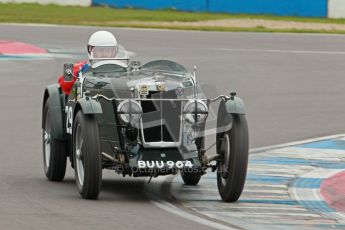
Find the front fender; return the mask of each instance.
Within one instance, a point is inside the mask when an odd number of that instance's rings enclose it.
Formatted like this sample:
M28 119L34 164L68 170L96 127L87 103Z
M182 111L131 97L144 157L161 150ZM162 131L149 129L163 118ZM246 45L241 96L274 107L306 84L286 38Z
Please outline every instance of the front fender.
M245 106L244 103L242 99L238 97L234 97L234 98L229 100L225 102L225 109L227 113L232 114L246 114L245 110Z
M217 118L217 135L227 131L231 129L232 127L232 119L234 114L243 115L245 115L245 106L243 100L237 97L233 97L235 98L225 101L221 101L221 102L219 106Z
M63 126L63 108L64 106L62 100L62 94L60 90L60 86L57 84L54 84L47 86L44 92L43 104L42 111L42 129L44 126L44 107L48 102L48 107L50 112L50 116L52 120L51 129L52 133L51 134L54 138L60 140L64 140L65 138Z
M102 109L101 104L97 101L90 98L86 99L87 98L82 98L80 99L79 99L76 106L80 109L82 110L83 114L102 114ZM76 114L77 110L77 108L75 111Z

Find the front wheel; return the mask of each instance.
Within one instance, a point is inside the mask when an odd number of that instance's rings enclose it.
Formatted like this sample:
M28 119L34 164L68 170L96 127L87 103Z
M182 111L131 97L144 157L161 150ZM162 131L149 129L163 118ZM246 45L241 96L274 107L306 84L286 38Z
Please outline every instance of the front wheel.
M194 186L198 184L201 178L202 174L194 172L191 172L185 169L184 168L181 172L181 176L183 181L185 185L189 185ZM199 152L203 149L204 149L205 143L205 139L204 137L200 137L196 139L195 143L197 148Z
M50 101L49 97L44 106L43 115L43 131L42 135L43 153L43 160L44 172L49 181L62 181L64 178L66 170L66 163L67 159L65 142L64 142L53 137L52 132L53 123L51 122L55 122L51 119L51 112L49 108L49 101Z
M183 180L186 185L193 185L193 186L198 184L201 178L201 175L196 173L190 172L185 172L181 171L181 176Z
M248 159L249 140L248 133L248 129L246 119L244 115L231 114L227 114L228 118L223 121L231 121L233 127L228 131L226 131L217 135L217 152L222 156L220 161L218 163L217 180L218 190L221 197L223 201L228 202L234 202L238 200L243 190L246 178Z
M102 179L102 169L101 165L100 144L99 134L97 122L94 116L88 115L84 115L80 110L76 116L73 126L73 155L75 175L76 180L77 188L82 198L87 199L97 199L100 192Z

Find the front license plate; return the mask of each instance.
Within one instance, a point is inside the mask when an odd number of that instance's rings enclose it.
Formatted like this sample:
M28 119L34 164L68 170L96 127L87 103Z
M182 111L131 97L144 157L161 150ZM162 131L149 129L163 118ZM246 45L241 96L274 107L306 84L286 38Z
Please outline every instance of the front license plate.
M175 167L181 169L187 167L191 168L193 166L192 162L187 160L188 161L175 161L177 162L171 161L165 161L167 162L161 161L138 161L138 167L141 168L165 168L163 167L173 168Z

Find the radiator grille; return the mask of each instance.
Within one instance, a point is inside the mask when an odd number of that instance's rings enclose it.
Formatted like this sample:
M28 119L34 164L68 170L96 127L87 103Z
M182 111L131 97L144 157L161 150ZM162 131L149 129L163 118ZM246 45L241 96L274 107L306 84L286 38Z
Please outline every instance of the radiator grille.
M143 123L143 138L145 142L179 142L180 136L181 116L181 102L177 101L142 101L141 103L143 110L143 115L142 119ZM147 98L153 98L158 99L162 98L169 99L177 99L175 91L160 92L154 91L150 91Z

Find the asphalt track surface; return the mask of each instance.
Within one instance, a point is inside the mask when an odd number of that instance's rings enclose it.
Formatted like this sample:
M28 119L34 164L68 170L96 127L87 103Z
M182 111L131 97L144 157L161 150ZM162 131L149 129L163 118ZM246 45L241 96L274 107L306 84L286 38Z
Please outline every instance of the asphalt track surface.
M136 53L135 59L144 60L163 58L173 59L192 69L193 65L198 66L198 80L215 86L219 92L227 93L235 89L246 104L250 131L251 147L258 147L331 134L343 133L345 129L345 90L345 37L338 35L320 35L249 33L194 32L126 29L110 29L127 49ZM105 173L101 196L99 201L87 201L80 199L75 187L73 173L69 168L64 183L49 183L43 175L41 149L41 132L40 128L42 93L45 86L56 81L64 62L72 62L73 58L58 58L56 59L16 61L0 60L0 104L1 108L0 151L0 229L144 229L208 229L210 228L163 211L152 204L146 193L146 184L144 179L122 178L109 172ZM80 55L84 53L88 36L98 28L77 27L26 26L0 25L0 39L17 40L60 52Z

